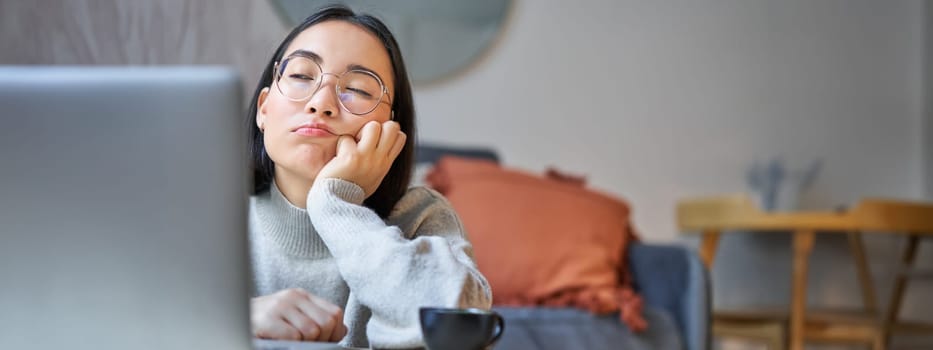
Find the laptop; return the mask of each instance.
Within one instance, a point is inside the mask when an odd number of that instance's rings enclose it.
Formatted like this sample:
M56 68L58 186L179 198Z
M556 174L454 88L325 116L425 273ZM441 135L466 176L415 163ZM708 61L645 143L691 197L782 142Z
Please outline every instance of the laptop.
M22 67L0 66L0 349L252 349L248 315L249 273L246 228L247 184L243 123L243 105L237 73L223 67L162 68Z

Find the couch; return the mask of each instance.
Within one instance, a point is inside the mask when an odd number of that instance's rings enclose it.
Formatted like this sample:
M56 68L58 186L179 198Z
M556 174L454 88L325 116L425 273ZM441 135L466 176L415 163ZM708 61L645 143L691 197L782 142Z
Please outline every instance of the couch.
M635 288L644 301L643 313L649 325L646 331L634 334L619 319L618 315L594 315L584 310L558 307L514 307L494 306L495 310L503 316L506 322L505 331L495 347L506 350L543 349L665 349L706 350L711 348L710 315L710 289L707 271L693 252L681 246L651 244L636 242L628 246L628 267L631 272ZM499 156L492 149L455 147L421 143L416 149L416 183L421 182L418 178L443 156L450 155L469 158L479 158L499 162Z

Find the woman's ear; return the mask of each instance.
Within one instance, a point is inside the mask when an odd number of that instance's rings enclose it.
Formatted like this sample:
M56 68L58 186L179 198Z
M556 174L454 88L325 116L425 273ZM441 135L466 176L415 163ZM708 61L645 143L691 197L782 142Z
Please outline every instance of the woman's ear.
M268 87L261 89L257 102L256 121L258 128L262 131L264 131L266 114L266 100L268 96L269 91Z

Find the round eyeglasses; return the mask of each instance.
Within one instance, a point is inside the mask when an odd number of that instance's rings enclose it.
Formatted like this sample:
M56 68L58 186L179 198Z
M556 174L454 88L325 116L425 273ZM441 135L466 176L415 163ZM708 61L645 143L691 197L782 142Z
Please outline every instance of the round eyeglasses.
M347 111L355 115L365 115L376 109L381 102L391 105L387 90L378 76L369 71L357 69L349 70L341 74L329 73L324 73L320 65L311 58L299 55L287 57L275 67L275 80L277 88L285 97L293 101L303 101L311 97L320 87L325 75L334 75L338 80L335 86L340 105Z

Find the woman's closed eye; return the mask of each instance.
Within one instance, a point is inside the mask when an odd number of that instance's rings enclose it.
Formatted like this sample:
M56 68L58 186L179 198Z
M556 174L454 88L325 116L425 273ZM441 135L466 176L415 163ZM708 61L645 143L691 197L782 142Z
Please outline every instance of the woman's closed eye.
M306 80L313 81L315 78L316 77L304 74L298 74L297 73L289 75L289 78L292 79Z
M360 97L369 99L373 98L373 95L363 90L350 87L347 87L346 90Z

